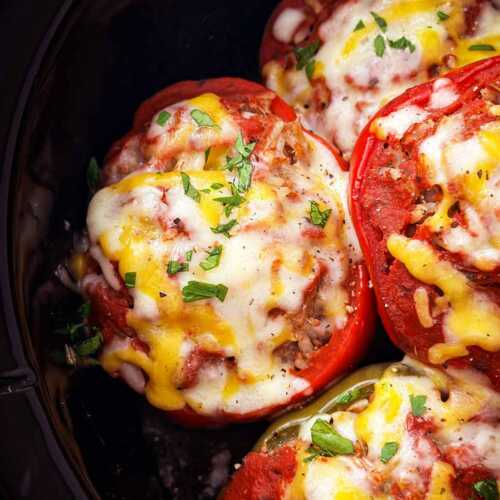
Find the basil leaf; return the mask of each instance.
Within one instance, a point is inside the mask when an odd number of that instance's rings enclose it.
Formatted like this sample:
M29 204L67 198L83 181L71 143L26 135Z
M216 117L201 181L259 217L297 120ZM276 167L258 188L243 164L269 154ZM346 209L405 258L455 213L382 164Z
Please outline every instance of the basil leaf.
M167 122L170 119L171 115L168 111L164 110L162 110L158 115L156 121L157 124L161 126L164 126Z
M320 47L320 41L318 40L305 47L299 48L294 48L294 53L296 57L297 61L296 70L302 70L318 51Z
M387 24L386 20L374 12L370 12L370 13L381 30L384 34L387 30Z
M198 109L193 109L190 114L192 118L198 126L203 127L217 127L217 126L210 116L206 113Z
M421 416L425 413L426 409L425 404L426 404L427 396L423 395L418 395L416 396L412 394L409 397L412 410L412 414L417 417Z
M487 44L475 44L468 47L469 52L470 51L496 51L496 49L493 45Z
M383 57L383 56L385 52L385 42L384 38L380 35L377 35L374 40L374 46L375 52L378 57Z
M449 19L449 15L442 11L438 11L437 13L437 17L439 21L444 21L448 19Z
M311 429L311 433L312 443L318 447L323 451L332 454L338 454L345 455L354 453L354 447L352 442L348 439L338 434L332 426L322 419L317 419Z
M316 63L317 62L313 59L314 60L309 61L306 65L305 71L307 76L309 80L312 80L313 79Z
M383 446L381 452L380 460L384 463L387 463L397 452L399 448L399 444L396 442L386 442Z
M200 202L200 198L201 196L199 191L191 184L190 177L186 174L183 171L179 174L181 175L184 192L187 196L191 198L195 201L199 203Z
M403 36L396 40L388 40L389 46L392 48L404 50L404 49L408 48L411 53L412 53L416 50L416 46L409 40L405 37Z
M497 481L494 479L489 479L485 480L479 481L473 484L473 488L476 493L483 499L488 500L499 500L499 493L497 485Z
M359 20L354 29L353 30L353 31L357 31L365 28L365 25L363 21L361 20Z
M177 274L178 272L182 272L190 270L189 269L189 264L187 263L182 263L178 261L169 261L167 265L167 274L171 276Z
M200 267L206 271L210 270L218 266L219 264L223 248L222 246L217 246L208 252L208 257L200 263Z
M80 356L88 356L96 353L102 345L103 339L102 333L97 329L95 329L96 333L95 335L89 338L84 340L75 346L74 347L75 352Z
M212 232L216 234L224 234L227 238L231 238L231 234L229 232L236 224L237 226L237 222L234 218L228 222L224 224L220 224L215 227L211 227Z
M241 131L236 139L235 148L240 155L244 158L248 158L250 156L254 149L256 144L255 142L246 144L245 145L244 141Z
M319 205L314 201L310 201L310 221L315 225L324 228L330 216L332 209L326 209L323 211L320 210Z
M124 276L124 282L126 287L129 288L134 288L136 284L136 272L126 272Z
M231 189L232 195L230 196L220 197L214 198L214 202L215 201L222 203L225 208L225 214L228 218L231 213L233 208L238 207L247 200L239 194L237 188L231 183Z
M223 302L227 294L228 288L222 284L213 285L213 284L195 281L189 281L187 285L182 289L183 299L184 302L190 302L212 298L216 298L222 302Z
M95 157L92 157L89 162L87 170L87 183L89 188L91 192L95 192L100 182L101 174L99 166Z

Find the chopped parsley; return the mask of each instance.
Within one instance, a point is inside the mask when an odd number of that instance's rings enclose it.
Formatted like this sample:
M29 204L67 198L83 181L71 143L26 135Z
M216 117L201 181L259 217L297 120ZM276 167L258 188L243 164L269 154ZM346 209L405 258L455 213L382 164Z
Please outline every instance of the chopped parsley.
M187 196L191 198L195 201L199 203L200 201L200 197L201 197L200 193L191 183L190 178L186 173L182 172L179 174L181 175L184 192Z
M496 51L496 49L493 45L489 44L475 44L468 47L469 52L470 51Z
M321 419L317 419L311 428L311 437L313 445L308 451L311 454L304 460L308 462L319 456L324 456L347 455L354 453L354 445L350 440L342 436L327 422Z
M156 121L156 122L158 125L163 127L167 122L170 119L171 115L168 111L164 110L162 110L158 115Z
M94 364L98 362L94 359L88 357L97 353L103 342L103 337L99 328L88 324L88 319L91 313L91 306L90 302L85 302L75 312L71 314L71 320L64 319L68 314L58 315L55 318L60 327L53 330L53 333L57 335L56 345L48 353L51 359L56 363L74 366L81 364ZM61 321L65 321L65 325L61 325Z
M136 285L136 272L126 272L124 276L124 282L126 287L129 288L134 288Z
M333 402L334 405L346 405L351 403L357 400L368 396L372 391L369 387L360 387L351 389L344 392L337 396Z
M488 479L486 480L478 481L473 484L473 488L475 492L481 498L487 500L499 500L499 493L496 480L494 479Z
M177 274L178 272L182 272L190 270L189 269L189 264L186 262L173 261L169 261L167 265L167 274L171 276Z
M256 144L255 142L246 144L240 131L234 146L238 154L231 158L227 157L227 162L224 168L231 171L236 168L238 175L238 189L241 193L247 191L250 187L253 168L252 164L250 160L250 156L254 149Z
M311 200L310 205L310 221L315 225L324 228L329 218L332 211L331 209L326 209L321 211L317 202Z
M223 248L222 246L216 246L208 252L207 258L200 262L200 267L206 271L208 271L218 266L219 264Z
M384 34L387 30L387 23L385 19L374 12L370 12L376 23L379 27Z
M232 195L230 196L220 197L214 198L214 201L220 202L224 206L225 216L229 217L234 207L238 207L247 200L239 194L238 189L232 183L230 187Z
M313 59L307 63L305 69L306 75L310 81L311 80L314 79L313 78L316 65L316 61Z
M361 20L360 19L353 30L354 32L365 28L365 25L363 21Z
M399 444L396 442L386 442L383 446L381 452L380 459L383 463L387 463L396 454L399 448Z
M216 298L222 302L224 301L228 291L228 289L225 285L221 284L216 285L197 281L189 281L187 285L182 289L183 301L186 302L192 302L212 298Z
M294 53L296 57L297 61L296 70L303 70L306 66L316 54L320 47L320 41L318 40L309 45L301 48L294 48Z
M224 224L220 224L214 227L211 227L212 232L216 234L222 234L228 238L232 236L229 232L234 226L238 224L238 222L234 219L231 220Z
M375 52L378 57L383 57L385 50L386 45L385 44L385 40L380 34L375 37L374 42L374 46Z
M192 118L198 126L203 127L217 127L217 126L210 116L210 115L198 109L193 109L190 114Z
M99 166L95 157L92 157L89 162L87 170L87 183L89 188L91 192L95 192L100 182L101 174Z
M412 53L416 50L416 46L409 40L404 36L403 36L396 40L388 40L389 46L392 48L403 50L408 49Z
M411 394L409 397L412 410L412 414L417 417L421 416L425 413L426 409L425 405L427 400L427 396L423 395L416 395Z
M437 11L437 17L439 21L444 21L448 19L449 19L449 15L442 11Z

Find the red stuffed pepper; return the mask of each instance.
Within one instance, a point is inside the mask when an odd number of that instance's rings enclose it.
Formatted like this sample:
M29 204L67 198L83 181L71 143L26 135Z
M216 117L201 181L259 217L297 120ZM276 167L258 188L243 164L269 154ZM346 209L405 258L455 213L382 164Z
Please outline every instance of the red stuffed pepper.
M121 377L156 406L184 425L213 425L256 419L307 397L357 363L370 340L373 318L368 279L347 208L348 175L343 161L332 147L302 128L293 110L272 92L255 83L229 78L208 81L179 83L157 94L138 109L132 132L112 147L102 173L104 184L91 201L88 212L88 251L73 257L73 271L81 291L92 304L88 322L102 330L105 342L100 359L104 370Z
M221 496L221 500L320 500L331 499L354 500L417 500L450 499L463 500L498 499L500 439L500 394L480 384L471 372L466 373L429 367L407 356L403 361L389 366L377 365L361 369L331 389L317 401L298 412L289 413L274 423L244 460Z
M394 342L407 353L432 363L475 368L487 375L496 388L500 390L500 292L499 283L500 247L500 56L467 66L408 91L383 108L361 134L352 157L351 212L372 278L378 302L378 308L386 329Z
M349 157L359 134L367 122L379 108L409 88L452 69L492 55L500 48L500 12L497 2L491 0L419 1L397 0L284 0L278 5L267 26L261 48L261 64L265 84L298 110L306 123L311 129L336 144L345 156Z

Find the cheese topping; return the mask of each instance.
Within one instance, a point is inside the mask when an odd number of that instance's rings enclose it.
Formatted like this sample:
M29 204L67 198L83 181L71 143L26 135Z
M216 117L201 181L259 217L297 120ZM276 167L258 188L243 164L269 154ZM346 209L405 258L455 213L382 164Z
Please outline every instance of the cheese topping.
M106 345L101 359L104 369L115 374L125 365L139 366L146 375L145 394L153 405L166 410L178 410L187 404L198 413L213 415L219 412L246 413L287 401L295 394L309 390L309 381L293 374L289 360L279 350L288 344L295 344L313 328L316 335L330 336L347 324L350 308L347 281L350 262L358 262L360 255L346 206L347 177L328 148L301 129L297 122L288 124L278 121L264 143L257 143L258 158L249 160L254 174L248 189L237 189L243 174L237 168L223 169L228 158L235 158L242 137L234 119L216 96L209 94L166 108L171 119L160 125L162 112L156 115L147 134L148 164L98 192L91 201L87 218L92 254L99 253L102 270L108 267L126 281L126 274L134 273L136 283L129 291L134 300L126 321L150 352L135 349L129 338ZM225 289L222 297L214 292L195 301L185 300L193 281ZM177 160L170 170L151 171L166 158ZM205 113L202 126L193 119L193 109ZM321 219L319 223L312 216L311 202L316 202ZM213 250L219 257L206 265ZM205 160L199 169L199 150ZM190 170L191 158L197 166Z
M474 5L478 10L477 18L472 21L473 28L467 25L465 13L472 0L445 1L441 0L372 0L364 2L352 0L339 4L319 27L320 49L314 57L315 64L311 82L304 70L288 66L286 70L278 61L269 61L263 69L266 85L300 110L311 128L337 144L345 155L349 156L358 135L371 116L383 105L410 87L426 80L437 71L463 65L496 54L487 48L500 51L500 12L489 1ZM456 97L451 89L444 87L434 96L433 108L448 106ZM323 80L328 91L328 95L322 90ZM371 11L380 17L376 21ZM276 23L284 23L279 17Z
M474 291L467 277L455 268L450 262L441 259L428 243L418 240L412 240L401 235L394 234L389 237L387 245L391 254L405 265L411 275L424 283L436 286L444 293L444 297L449 301L449 307L443 318L443 328L446 344L435 344L429 351L429 360L433 363L440 364L453 357L463 356L468 353L467 347L473 345L479 346L488 351L495 352L500 350L500 308L484 293Z
M492 480L500 479L500 428L498 422L500 415L500 396L487 386L477 382L463 373L458 376L425 366L407 356L401 364L391 365L378 382L366 408L361 410L354 405L352 409L314 416L302 424L296 446L300 463L300 474L304 474L301 491L297 492L295 483L289 487L284 497L293 490L292 498L304 498L308 500L339 499L388 499L402 491L413 498L454 498L452 485L460 470L475 466L484 466ZM317 457L311 460L303 461L308 455L302 451L312 445L311 428L318 418L329 421L336 432L354 442L356 454ZM412 400L417 396L423 403L420 408L412 407ZM392 453L384 455L383 448L392 442ZM350 426L346 426L345 421L351 421Z

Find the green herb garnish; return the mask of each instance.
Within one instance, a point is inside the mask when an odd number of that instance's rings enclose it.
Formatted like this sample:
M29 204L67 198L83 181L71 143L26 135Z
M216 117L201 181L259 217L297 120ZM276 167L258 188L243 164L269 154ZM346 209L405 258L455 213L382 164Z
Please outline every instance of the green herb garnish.
M387 30L387 24L386 20L374 12L370 12L376 23L379 27L384 34Z
M241 131L237 138L234 146L238 154L235 157L227 158L227 162L224 168L231 171L236 168L238 175L238 189L240 192L244 192L248 190L250 186L253 167L249 158L255 147L256 143L245 144Z
M192 119L195 121L198 126L203 127L217 127L217 126L210 116L206 113L198 109L193 109L190 114L191 114Z
M470 51L496 51L496 49L493 45L487 44L475 44L468 47L469 52Z
M213 284L195 281L189 281L187 285L182 289L183 299L184 302L192 302L212 298L216 298L223 302L227 294L228 288L222 284L213 285Z
M318 51L320 47L320 41L318 40L305 47L299 48L294 48L294 53L296 57L297 61L296 70L302 70Z
M346 405L351 403L357 400L368 396L372 392L369 387L361 387L357 388L351 389L342 393L335 398L332 404L336 406L339 405Z
M161 126L164 126L167 122L170 119L171 115L168 111L164 110L162 110L158 115L156 121L157 124Z
M387 463L397 452L399 448L399 444L396 442L386 442L383 446L381 452L380 460L384 463Z
M201 196L199 191L191 184L190 177L186 174L183 171L179 174L181 175L184 192L184 193L195 201L199 203L200 202L200 198Z
M212 184L211 185L211 189L216 190L220 189L225 186L223 185L225 184L219 183L214 183Z
M497 485L497 481L494 479L489 479L485 480L479 481L473 484L473 488L476 493L483 499L488 500L499 500L499 493Z
M346 455L354 453L354 445L350 440L342 436L328 423L321 419L317 419L311 428L311 435L313 447L309 449L310 456L305 459L305 461L310 461L319 456L325 456Z
M91 192L95 192L100 181L101 175L100 169L96 159L92 157L89 162L87 170L87 180L88 186Z
M220 224L215 227L211 227L212 232L216 233L217 234L224 234L228 239L232 236L229 232L234 226L238 224L236 220L234 219L233 219L228 222L224 224Z
M206 271L210 270L218 266L219 264L223 248L222 246L217 246L208 252L207 258L200 263L200 267Z
M449 15L442 11L437 11L437 17L439 21L444 21L448 19L449 19Z
M383 57L383 56L385 52L385 47L386 47L384 38L380 35L377 35L374 40L374 46L375 52L378 57Z
M126 272L124 276L124 282L126 287L129 288L134 288L136 284L136 272Z
M211 149L211 147L210 147L205 150L205 165L207 164Z
M404 36L403 36L396 40L388 40L389 46L392 48L403 50L408 48L411 53L412 53L416 50L416 46L409 40Z
M224 206L225 216L229 217L234 207L238 207L244 202L246 201L245 198L240 195L237 188L232 183L230 187L232 194L231 196L220 197L214 198L214 201L220 202Z
M361 20L360 19L353 30L354 32L365 28L365 25L363 21Z
M412 414L417 417L421 416L425 413L426 409L425 404L426 404L427 396L423 395L418 395L416 396L412 394L409 397L412 410Z
M321 211L317 202L311 200L310 205L310 221L315 225L324 228L329 218L332 211L331 209L326 209Z
M188 250L190 251L186 252L185 257L186 261L189 262L192 260L193 252L193 250Z
M88 318L91 312L91 306L90 302L84 302L86 303L82 304L78 310L78 311L82 318Z
M167 274L171 276L177 274L178 272L182 272L190 270L189 269L189 264L186 262L173 261L169 261L167 265Z
M311 80L313 79L316 63L316 62L314 59L310 61L307 64L305 68L306 75L310 81Z
M74 346L74 350L78 355L83 357L92 355L96 353L102 345L103 339L102 334L98 328L93 328L94 335L82 341Z

